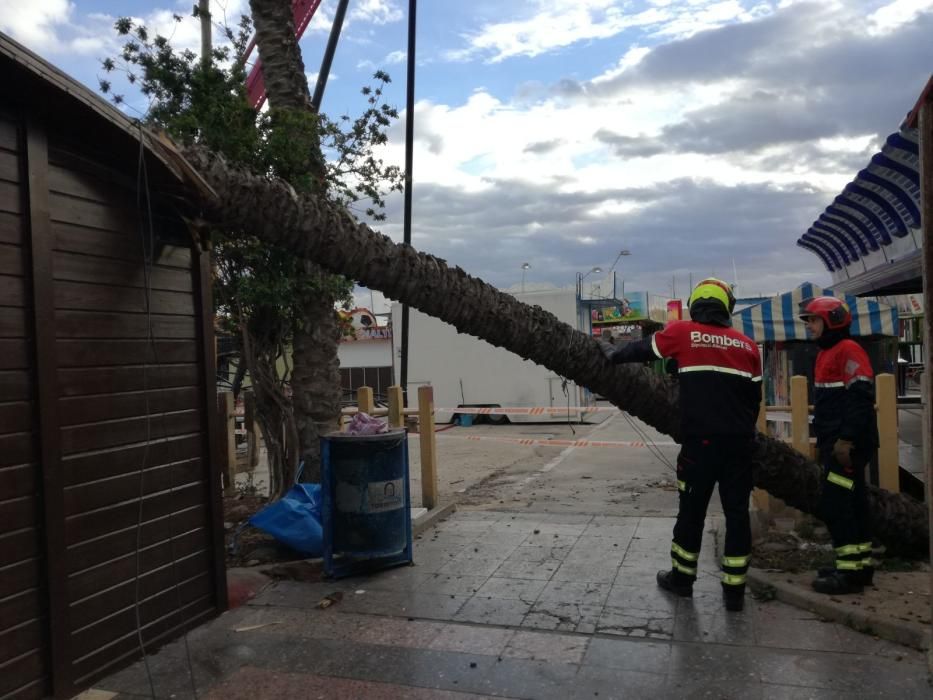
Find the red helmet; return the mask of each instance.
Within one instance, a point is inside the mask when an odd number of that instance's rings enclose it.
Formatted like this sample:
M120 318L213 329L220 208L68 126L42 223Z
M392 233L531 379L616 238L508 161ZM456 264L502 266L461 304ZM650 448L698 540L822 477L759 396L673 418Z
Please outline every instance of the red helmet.
M848 305L842 300L834 297L822 296L803 300L800 304L800 318L805 321L807 317L815 316L821 318L828 329L841 329L846 328L850 325L852 318Z

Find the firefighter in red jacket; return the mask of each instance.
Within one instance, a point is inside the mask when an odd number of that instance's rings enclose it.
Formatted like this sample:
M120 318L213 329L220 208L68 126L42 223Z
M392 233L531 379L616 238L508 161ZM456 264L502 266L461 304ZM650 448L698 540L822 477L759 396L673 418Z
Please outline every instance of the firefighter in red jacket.
M849 337L851 313L843 300L826 296L805 300L800 305L800 316L819 347L814 374L814 428L819 456L824 472L820 508L821 516L830 531L835 551L835 566L830 569L821 569L812 587L819 592L829 594L857 593L872 584L874 568L865 477L865 468L878 444L874 405L874 374L865 351Z
M680 388L681 448L677 461L677 475L680 500L671 549L672 569L658 572L657 583L663 589L684 597L690 597L696 580L705 516L716 482L727 524L722 569L722 587L726 610L742 611L746 578L751 549L751 536L748 507L753 481L751 460L761 399L761 358L755 342L730 327L735 300L730 284L711 278L698 283L689 300L690 321L675 321L649 338L622 346L602 345L603 352L614 363L643 361L663 358L676 360Z

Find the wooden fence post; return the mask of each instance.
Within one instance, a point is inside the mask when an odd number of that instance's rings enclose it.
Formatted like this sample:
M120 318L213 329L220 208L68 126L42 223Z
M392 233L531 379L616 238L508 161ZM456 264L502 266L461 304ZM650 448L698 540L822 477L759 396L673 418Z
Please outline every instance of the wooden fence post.
M770 498L768 493L763 489L755 488L752 493L752 499L759 511L768 514L771 509ZM767 408L764 394L762 391L762 397L759 414L757 422L757 428L760 433L767 435Z
M418 390L419 423L422 489L422 505L430 510L436 507L438 503L437 458L434 414L433 387L429 386L420 386Z
M251 470L258 466L260 457L260 429L258 421L256 419L255 396L252 391L243 391L244 411L244 427L246 431L247 439L247 470Z
M218 435L220 446L218 453L222 461L221 472L224 476L225 486L228 490L235 486L236 462L235 423L235 406L232 392L217 392Z
M358 387L357 394L358 411L372 415L374 408L374 398L372 388L367 386Z
M876 376L877 421L879 438L878 461L878 471L879 487L895 493L899 492L899 460L897 414L897 393L895 375L884 373Z
M792 447L809 458L811 454L809 435L809 410L807 380L805 376L792 376L790 393L791 403L791 413Z
M387 388L388 400L388 420L390 428L399 428L404 427L404 398L401 386L391 386Z

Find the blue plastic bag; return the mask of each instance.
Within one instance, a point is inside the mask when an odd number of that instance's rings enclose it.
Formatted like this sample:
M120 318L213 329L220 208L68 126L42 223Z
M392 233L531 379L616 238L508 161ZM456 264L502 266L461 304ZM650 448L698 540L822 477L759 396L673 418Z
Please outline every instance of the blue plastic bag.
M249 520L250 524L266 532L280 542L297 551L313 557L321 557L323 550L323 537L321 507L321 484L311 483L299 483L292 486L283 498L253 515Z

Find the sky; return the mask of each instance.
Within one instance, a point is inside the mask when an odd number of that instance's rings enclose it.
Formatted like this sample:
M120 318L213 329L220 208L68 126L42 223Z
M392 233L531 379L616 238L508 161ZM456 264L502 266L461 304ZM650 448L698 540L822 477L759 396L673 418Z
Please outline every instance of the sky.
M933 69L933 0L471 0L422 0L418 2L414 125L413 244L503 289L521 284L524 262L526 285L568 286L596 265L607 271L623 248L631 252L615 267L626 289L686 297L689 284L711 274L736 283L739 296L775 294L807 281L827 286L830 275L814 255L794 243L903 121ZM96 91L102 58L116 55L120 45L112 27L117 16L130 15L171 38L173 45L198 50L199 28L189 16L194 0L0 0L0 29ZM363 112L362 88L380 68L394 78L384 97L401 112L382 156L403 166L408 0L352 0L321 109L333 117ZM301 44L307 75L315 78L338 0L323 0ZM249 0L211 0L215 21L235 24ZM380 231L402 240L402 197L392 196ZM147 108L140 96L127 91L127 114L139 117ZM358 289L358 301L369 307L370 292ZM177 25L171 18L175 12L189 18Z

